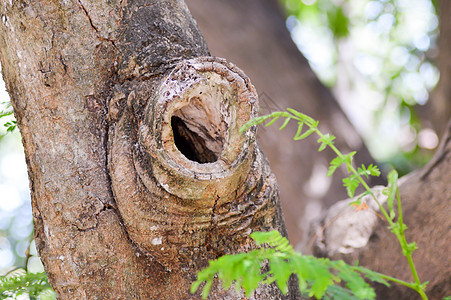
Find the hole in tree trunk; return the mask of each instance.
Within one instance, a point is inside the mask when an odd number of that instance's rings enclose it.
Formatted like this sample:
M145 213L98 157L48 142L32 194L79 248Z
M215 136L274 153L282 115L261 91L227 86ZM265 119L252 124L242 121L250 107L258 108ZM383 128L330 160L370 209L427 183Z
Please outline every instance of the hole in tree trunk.
M222 115L217 108L209 107L197 97L193 97L188 105L183 107L175 112L171 118L171 125L175 144L179 151L188 159L200 163L212 163L218 160L222 152L227 132L227 124L223 119Z
M171 124L173 131L174 140L175 144L178 149L184 156L190 160L195 161L199 163L211 163L216 161L218 157L211 150L206 147L205 142L199 135L191 131L183 121L181 118L174 116L171 119Z

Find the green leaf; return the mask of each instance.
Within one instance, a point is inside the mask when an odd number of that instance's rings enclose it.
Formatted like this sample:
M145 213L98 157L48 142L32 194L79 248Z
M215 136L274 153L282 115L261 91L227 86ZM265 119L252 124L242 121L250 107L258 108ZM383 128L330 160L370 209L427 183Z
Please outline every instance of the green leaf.
M280 130L284 129L287 125L291 119L291 117L287 117L282 125L279 129Z
M300 120L306 122L308 124L314 124L316 121L314 119L307 115L299 112L293 109L289 108L287 108L287 111L291 112L294 115Z
M213 280L210 280L206 282L204 287L203 288L202 293L202 297L203 299L207 299L209 293L211 289L212 283L213 285Z
M265 243L270 243L282 237L280 233L276 230L272 230L274 231L265 232L261 232L257 231L250 234L250 237L255 241L257 245L261 245Z
M295 137L294 140L301 140L306 138L310 135L316 131L316 129L314 128L310 128L306 131L300 136Z
M260 274L260 263L256 263L256 262L251 260L247 260L244 265L245 267L242 274L242 285L244 290L247 297L250 297L251 295L255 290L258 286L260 282L264 279L264 275Z
M275 122L278 118L282 117L286 118L290 118L293 116L286 112L274 112L270 114L257 117L250 120L246 123L240 128L239 133L241 134L246 131L251 127L255 125L258 125L265 122L267 120L272 118L274 120L272 120L267 124L264 126L269 126Z
M269 259L269 261L270 269L271 273L274 277L277 285L284 295L286 295L288 291L288 288L287 283L289 278L291 274L291 270L290 266L285 260L278 257L273 257Z
M265 243L279 251L283 253L292 254L296 253L295 252L288 240L288 239L282 236L278 231L274 230L273 231L265 232L253 232L249 237L253 238L257 245L261 245Z
M292 267L294 272L297 276L298 277L299 289L302 292L310 292L310 289L307 282L312 280L312 273L308 271L311 269L306 258L306 256L302 256L298 255L300 256L295 256L290 259L290 263Z
M246 131L251 127L255 125L258 125L264 122L268 119L272 118L274 113L273 114L267 115L262 116L254 118L250 120L246 123L240 128L239 133L241 134Z
M280 251L280 252L292 254L295 252L292 246L286 238L282 237L282 239L277 243L279 244L275 245L276 250Z
M389 282L386 280L384 278L382 274L376 272L366 268L358 266L353 266L353 268L363 274L364 274L365 277L372 281L380 283L385 285L388 287L390 286Z
M364 167L366 166L362 164L361 166L357 171L359 175L364 176L368 178L370 176L379 176L380 174L380 172L377 166L375 166L372 164L369 165L368 168Z
M354 152L351 152L343 156L345 161L345 163L347 166L348 173L349 172L351 172L350 168L352 165L353 159L356 153L356 151L352 151Z
M330 286L329 286L323 299L328 300L346 299L347 300L359 300L359 298L355 297L351 291L337 285L332 285Z
M13 111L12 110L10 111L0 111L0 118L8 116L13 115Z
M315 122L311 122L313 123L309 125L311 128L315 128L316 129L318 127L319 123L319 121L313 121Z
M407 247L405 252L409 254L410 254L417 249L418 249L418 247L416 243L414 242L410 243L409 244L408 242Z
M341 164L345 162L344 158L337 156L339 157L334 158L330 163L328 171L327 176L331 176Z
M197 280L193 282L190 288L190 293L194 294L202 283L204 281L202 281Z
M12 125L7 128L7 132L11 132L11 133L16 129L16 125Z
M319 299L323 296L328 287L329 286L333 284L332 275L327 269L316 268L315 271L317 274L316 279L313 281L311 289L311 294Z
M391 232L398 236L399 235L400 235L402 230L401 228L401 224L397 223L394 223L391 227Z
M336 261L331 263L335 269L339 271L338 277L345 281L346 285L353 293L356 296L360 299L375 299L376 295L373 289L363 279L352 267L346 264L342 261Z
M279 118L279 116L275 116L277 117L273 117L273 119L269 122L266 124L264 125L267 127L268 127L276 122Z
M237 274L236 271L238 269L238 265L243 263L243 260L245 260L247 255L243 253L239 253L234 255L226 255L221 257L217 260L220 265L218 269L218 276L222 281L224 289L228 290L231 286L234 280L240 278L240 274Z
M297 275L300 283L304 280L312 284L309 290L309 296L314 296L319 299L324 295L329 285L333 284L333 275L329 271L327 266L322 259L317 259L310 256L293 256L290 261L291 264Z
M371 176L380 176L381 173L378 167L379 166L376 166L372 164L370 164L367 169L369 172Z
M346 178L343 178L342 182L347 191L349 197L352 198L354 197L355 191L358 187L360 185L360 181L354 176L352 175Z
M425 281L427 282L422 282L424 283L420 284L420 288L424 291L425 291L427 286L429 283L429 281Z
M329 134L324 134L326 135L322 135L317 141L318 143L322 143L321 144L318 151L320 152L324 150L327 146L333 145L333 141L335 138L334 136Z
M396 170L392 170L388 175L388 181L389 185L388 192L387 205L389 210L390 218L393 220L395 217L394 204L394 200L396 196L397 192L397 186L398 174Z
M362 206L362 202L360 198L356 199L356 200L349 203L349 206L353 206L360 207L361 204Z
M298 122L298 126L297 131L293 139L296 140L300 140L300 138L299 138L302 132L303 126L303 122L299 121L301 122Z
M328 176L332 175L338 167L342 164L346 164L348 171L349 172L350 172L350 168L348 167L352 166L352 162L353 158L356 153L357 152L353 151L345 155L336 157L331 161L327 175Z

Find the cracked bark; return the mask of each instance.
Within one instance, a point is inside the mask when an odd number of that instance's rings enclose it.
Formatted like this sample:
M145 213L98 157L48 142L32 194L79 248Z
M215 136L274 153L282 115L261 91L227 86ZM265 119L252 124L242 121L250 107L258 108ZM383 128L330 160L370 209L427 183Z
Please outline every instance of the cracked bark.
M1 0L0 5L0 42L2 70L22 135L29 173L37 247L52 285L61 299L186 299L199 297L188 292L196 271L207 265L208 260L223 254L247 250L254 247L247 235L254 230L285 230L278 201L278 189L265 157L255 142L255 128L242 136L237 129L254 115L257 108L255 90L247 77L238 68L220 59L209 58L206 45L183 1L110 1L60 1L46 2ZM255 298L283 298L272 284L255 292ZM238 299L241 295L214 286L212 299ZM199 146L187 150L185 145L199 141ZM175 119L178 124L176 138L171 124Z

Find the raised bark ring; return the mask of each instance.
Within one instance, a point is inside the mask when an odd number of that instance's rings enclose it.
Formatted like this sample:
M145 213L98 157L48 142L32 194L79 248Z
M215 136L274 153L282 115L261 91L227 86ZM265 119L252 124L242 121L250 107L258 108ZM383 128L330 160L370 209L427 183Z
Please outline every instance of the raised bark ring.
M245 180L254 159L253 155L255 142L256 128L252 128L243 134L239 133L239 128L257 114L257 93L246 75L234 65L222 59L210 57L202 57L181 62L162 82L158 88L155 98L147 107L144 123L139 130L140 143L153 161L153 176L165 190L174 195L186 199L210 199L214 197L222 197L231 193Z

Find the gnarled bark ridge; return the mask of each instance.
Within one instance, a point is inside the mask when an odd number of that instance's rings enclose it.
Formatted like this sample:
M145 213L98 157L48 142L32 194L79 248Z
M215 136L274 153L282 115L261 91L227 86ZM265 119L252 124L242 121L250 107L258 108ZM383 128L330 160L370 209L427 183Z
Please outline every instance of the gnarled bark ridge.
M275 180L261 151L255 143L255 128L242 135L237 131L256 114L257 96L247 77L237 68L223 60L207 57L202 57L182 62L163 79L147 103L142 120L137 119L132 107L138 99L147 95L139 91L146 88L142 85L136 90L130 92L127 107L114 128L110 132L110 150L109 165L114 196L129 236L141 251L170 270L177 269L196 270L208 260L249 247L249 234L255 230L283 229L281 220L276 217L278 191Z

